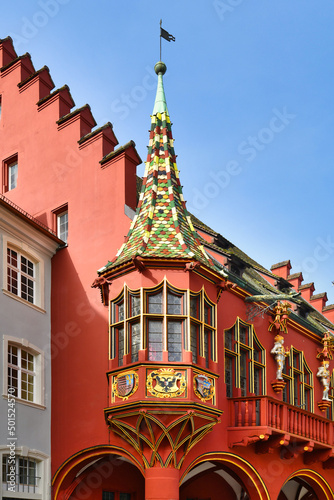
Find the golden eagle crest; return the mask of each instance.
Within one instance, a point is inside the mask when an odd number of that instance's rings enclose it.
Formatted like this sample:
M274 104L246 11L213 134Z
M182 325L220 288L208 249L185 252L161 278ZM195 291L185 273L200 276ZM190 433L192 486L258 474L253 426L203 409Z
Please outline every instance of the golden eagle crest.
M183 394L187 386L186 380L183 373L179 372L175 372L175 370L170 368L162 368L158 370L151 372L147 377L146 386L148 390L153 396L161 398L166 398L177 397Z

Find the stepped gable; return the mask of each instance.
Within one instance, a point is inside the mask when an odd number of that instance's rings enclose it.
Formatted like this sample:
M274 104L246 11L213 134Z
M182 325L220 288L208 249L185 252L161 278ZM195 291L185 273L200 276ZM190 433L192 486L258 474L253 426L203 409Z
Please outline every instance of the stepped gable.
M17 85L20 93L34 87L37 91L37 98L35 102L38 112L42 112L49 107L54 106L56 117L55 121L59 130L73 124L77 127L78 141L79 147L84 147L89 146L94 142L100 141L101 145L101 156L102 160L108 154L113 151L118 142L110 122L95 130L91 130L97 125L89 105L87 104L79 108L73 110L75 103L71 95L69 87L65 85L53 91L55 85L50 74L49 68L45 66L36 71L33 64L29 53L18 56L14 48L11 37L0 39L0 78L12 78L12 81L17 81ZM15 70L15 76L13 76Z
M197 235L187 211L183 195L176 163L170 119L163 86L163 75L167 69L164 63L160 62L155 65L155 70L158 76L158 87L152 116L147 161L140 195L136 213L125 241L117 254L115 260L103 268L102 272L112 269L138 256L143 258L190 259L197 261L218 271L224 266L217 267L205 250Z
M0 39L0 67L2 67L6 65L11 61L17 58L17 54L13 46L12 39L10 36L7 37L3 39Z

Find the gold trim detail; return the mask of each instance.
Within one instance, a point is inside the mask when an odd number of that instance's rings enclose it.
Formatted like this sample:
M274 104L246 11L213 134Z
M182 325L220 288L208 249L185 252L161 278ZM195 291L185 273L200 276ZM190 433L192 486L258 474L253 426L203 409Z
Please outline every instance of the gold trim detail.
M112 395L113 395L125 401L137 391L139 384L139 379L138 374L134 371L128 371L126 372L122 372L117 375L114 380L112 384ZM126 392L128 386L130 392ZM123 384L120 386L119 388L119 384ZM121 393L120 391L121 388Z
M187 387L186 377L185 379L184 373L175 370L171 368L161 368L155 371L153 371L147 375L146 386L149 393L154 396L160 398L172 398L181 396L184 392Z
M215 396L215 392L214 379L210 378L204 373L197 373L193 378L193 386L195 395L203 402L209 401Z
M180 469L188 452L220 421L218 417L208 415L205 411L187 410L161 411L153 410L139 410L129 411L115 415L106 413L106 418L113 432L127 441L137 452L141 458L145 469L158 465L163 468L172 467Z

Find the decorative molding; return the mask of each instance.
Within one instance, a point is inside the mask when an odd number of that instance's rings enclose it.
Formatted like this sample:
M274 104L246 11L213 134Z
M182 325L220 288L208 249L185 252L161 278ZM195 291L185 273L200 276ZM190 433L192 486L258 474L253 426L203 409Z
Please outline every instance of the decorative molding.
M106 415L108 423L113 431L127 441L137 452L141 458L145 468L152 467L158 463L162 467L171 466L180 469L187 454L219 421L218 417L194 410L185 410L181 408L177 410L160 409L144 410L140 409L118 414L111 413Z

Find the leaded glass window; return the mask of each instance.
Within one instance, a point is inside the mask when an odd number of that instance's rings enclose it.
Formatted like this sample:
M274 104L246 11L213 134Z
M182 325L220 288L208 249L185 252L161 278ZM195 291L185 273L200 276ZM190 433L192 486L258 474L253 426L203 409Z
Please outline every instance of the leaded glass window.
M283 373L283 380L287 383L283 391L283 401L302 408L313 413L313 375L307 363L303 352L291 347L290 353L285 362Z
M225 360L225 378L227 397L238 395L245 397L251 394L260 395L264 394L265 350L259 341L252 325L243 323L238 317L235 325L224 332Z
M145 358L150 361L160 361L164 360L163 351L168 352L168 362L184 362L184 351L192 352L192 362L197 364L199 356L205 359L206 366L209 367L211 361L216 361L216 353L215 304L211 302L203 290L196 293L178 289L174 287L165 280L155 288L131 290L125 285L123 291L114 299L110 303L110 359L117 359L121 367L124 360L134 363L139 360L139 350L143 351L141 360Z
M163 299L162 290L161 292L154 294L148 296L148 312L151 314L162 314L163 312Z
M177 362L182 361L182 323L179 321L171 321L169 320L167 324L168 332L168 346L167 344L168 352L168 360L172 362Z
M131 361L134 362L138 361L138 352L140 348L140 343L141 337L140 332L141 334L140 327L140 323L139 322L130 324L131 332Z
M163 342L162 333L162 321L156 320L148 320L148 359L151 361L162 361L162 353L163 347L162 340Z

